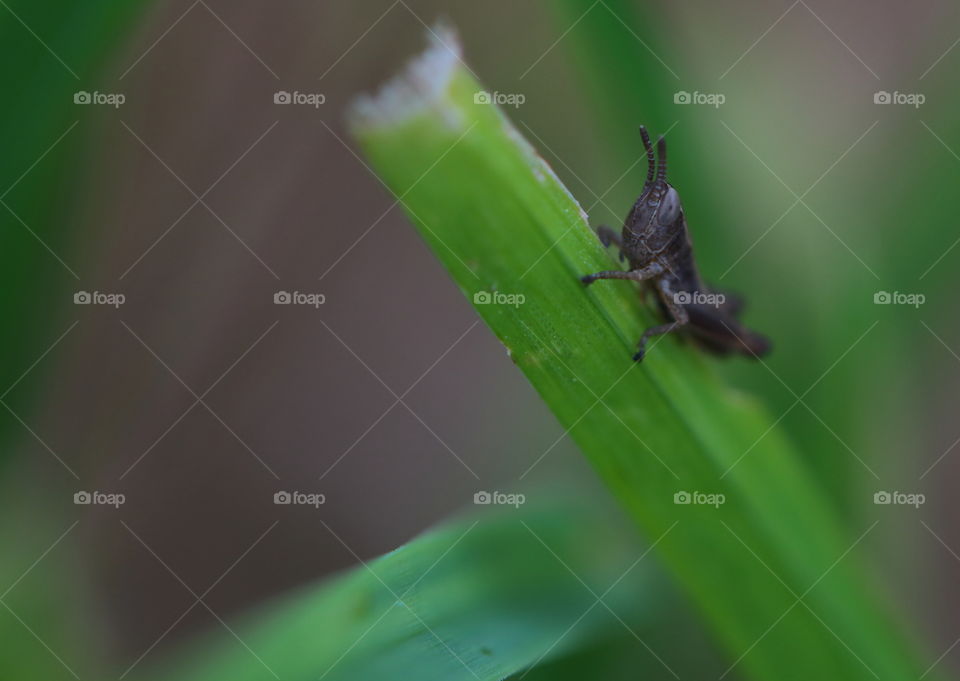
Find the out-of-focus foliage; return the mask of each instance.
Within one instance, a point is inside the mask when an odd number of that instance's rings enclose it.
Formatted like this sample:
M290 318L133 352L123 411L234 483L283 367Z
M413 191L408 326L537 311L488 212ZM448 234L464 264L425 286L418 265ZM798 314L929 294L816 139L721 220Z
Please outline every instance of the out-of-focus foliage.
M53 324L52 310L65 308L71 292L83 288L83 276L75 257L83 238L77 218L71 211L86 182L85 163L78 154L83 141L82 123L97 108L74 102L78 93L118 92L115 76L104 76L105 61L122 47L133 21L149 3L145 0L126 2L95 0L87 2L8 0L0 8L0 43L6 58L0 59L0 92L4 92L4 106L0 118L0 252L4 261L0 273L0 316L7 321L0 342L0 394L7 390L65 330ZM0 422L0 436L5 442L10 431L22 427L6 412ZM29 391L33 380L16 387L17 391ZM5 446L0 459L7 459L12 449ZM19 404L24 404L22 393L16 395Z
M385 679L406 676L435 681L499 680L535 664L598 645L626 626L645 635L659 624L656 612L665 608L649 564L631 567L644 552L619 521L598 510L567 503L551 510L512 509L447 524L320 587L308 587L252 614L235 631L246 647L225 631L199 640L163 673L133 673L127 678L172 681L266 681L274 678L295 681L323 678L332 681ZM595 595L603 594L607 607L597 605ZM629 579L617 582L629 570Z

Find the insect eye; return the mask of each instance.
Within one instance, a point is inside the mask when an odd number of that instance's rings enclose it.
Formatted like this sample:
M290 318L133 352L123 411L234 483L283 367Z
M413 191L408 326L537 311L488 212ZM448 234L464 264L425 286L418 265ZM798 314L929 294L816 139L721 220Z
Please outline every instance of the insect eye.
M681 207L680 201L678 193L673 187L669 187L668 191L660 203L658 211L658 221L660 225L665 226L669 225L676 221L680 213Z

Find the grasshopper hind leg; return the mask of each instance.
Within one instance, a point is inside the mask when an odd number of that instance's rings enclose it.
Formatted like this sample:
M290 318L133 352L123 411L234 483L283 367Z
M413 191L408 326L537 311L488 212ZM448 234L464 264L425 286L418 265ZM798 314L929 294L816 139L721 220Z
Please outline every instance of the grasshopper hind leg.
M685 327L690 321L687 311L683 305L675 301L674 292L669 281L663 279L656 283L659 291L659 301L666 310L669 316L673 321L646 329L638 342L638 349L632 358L636 361L642 361L645 355L647 343L651 337L670 333Z

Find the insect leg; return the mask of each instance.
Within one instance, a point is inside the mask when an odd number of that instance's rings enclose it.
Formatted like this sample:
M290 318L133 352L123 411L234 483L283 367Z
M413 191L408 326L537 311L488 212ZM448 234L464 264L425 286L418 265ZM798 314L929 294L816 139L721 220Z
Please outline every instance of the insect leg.
M618 248L622 248L622 245L620 237L613 229L605 225L601 225L596 228L596 232L603 246L608 248L611 243L615 244Z
M620 262L625 260L621 238L617 232L605 225L601 225L596 228L596 232L601 242L604 247L609 247L611 243L616 245L618 249L618 253Z
M638 350L633 356L634 361L642 361L644 357L646 349L646 345L650 337L664 334L672 332L682 325L680 322L673 322L652 327L645 330L638 343Z
M640 282L654 278L662 274L664 270L659 263L655 262L643 268L626 271L619 270L615 271L603 271L581 277L581 281L585 284L588 285L599 279L616 279L631 280Z
M638 343L638 350L632 358L636 361L642 361L645 354L646 345L650 337L670 333L689 323L689 316L685 308L674 300L674 293L668 281L664 279L657 283L661 294L660 297L673 320L672 322L652 327L645 330Z

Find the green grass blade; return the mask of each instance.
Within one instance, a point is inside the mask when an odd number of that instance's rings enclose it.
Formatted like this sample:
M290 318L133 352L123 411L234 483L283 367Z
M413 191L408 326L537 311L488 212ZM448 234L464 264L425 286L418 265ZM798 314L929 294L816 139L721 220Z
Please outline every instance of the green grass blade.
M721 385L704 359L672 337L655 344L643 366L629 361L638 336L653 320L626 282L602 282L585 291L577 276L611 267L611 260L590 231L578 204L497 107L477 102L478 84L449 49L456 41L449 36L434 46L376 98L362 101L353 120L356 136L377 172L404 206L417 228L488 324L620 501L626 506L727 647L734 669L760 679L832 679L915 678L924 672L889 616L879 605L857 558L874 523L845 533L774 422L755 403ZM727 502L719 507L673 504L678 491L722 493ZM484 304L490 291L525 297L523 305Z
M596 603L592 595L568 570L575 572L595 593L602 593L644 553L622 526L598 509L566 509L512 510L461 520L436 530L321 587L309 587L247 617L245 625L233 626L244 647L226 632L199 640L164 671L148 678L175 681L251 681L264 679L342 681L411 678L423 681L491 681L504 678L542 659L550 659L599 641L622 625ZM655 625L650 603L660 601L647 568L641 562L605 600L625 620L641 631ZM581 550L589 541L598 543L588 552Z

